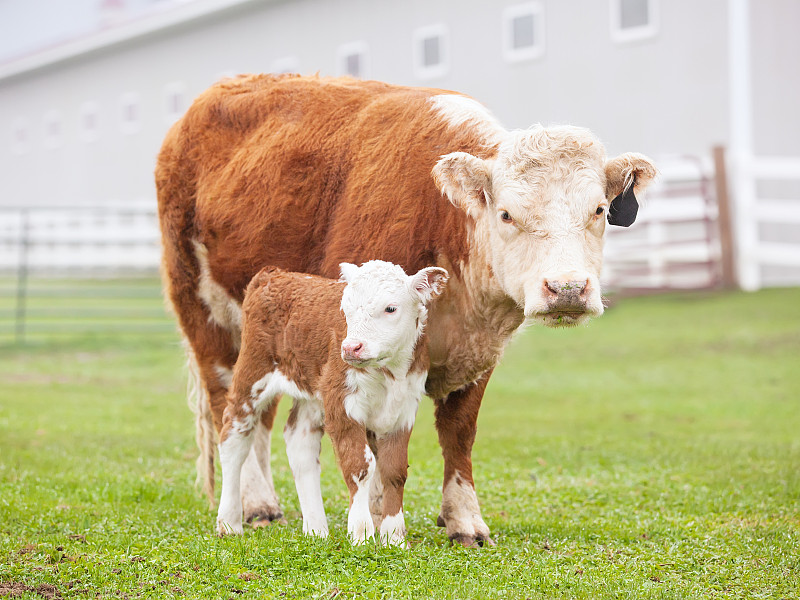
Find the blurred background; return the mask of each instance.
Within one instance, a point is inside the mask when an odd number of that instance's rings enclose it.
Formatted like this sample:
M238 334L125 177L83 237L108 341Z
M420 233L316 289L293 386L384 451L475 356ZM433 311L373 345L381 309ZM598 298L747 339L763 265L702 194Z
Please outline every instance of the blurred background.
M483 102L509 129L562 122L590 128L604 141L609 155L636 150L654 158L663 174L630 231L610 227L604 281L608 291L629 294L679 289L759 288L800 284L800 3L795 0L406 0L69 0L0 0L0 344L18 343L38 337L112 331L174 335L174 326L161 307L158 277L159 245L153 172L162 137L200 92L220 78L246 72L291 72L342 75L462 91Z

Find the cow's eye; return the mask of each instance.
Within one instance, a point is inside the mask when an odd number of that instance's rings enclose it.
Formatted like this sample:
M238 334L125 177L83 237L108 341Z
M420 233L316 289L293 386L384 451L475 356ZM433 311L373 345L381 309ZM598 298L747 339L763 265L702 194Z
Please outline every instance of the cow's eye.
M500 215L502 221L506 223L512 223L513 221L512 217L510 215L507 211L502 211Z
M385 307L385 312L388 313L392 313L396 312L397 308L396 306L390 306L392 305Z
M598 207L595 214L598 215L598 216L603 214L605 210L604 206L598 206Z

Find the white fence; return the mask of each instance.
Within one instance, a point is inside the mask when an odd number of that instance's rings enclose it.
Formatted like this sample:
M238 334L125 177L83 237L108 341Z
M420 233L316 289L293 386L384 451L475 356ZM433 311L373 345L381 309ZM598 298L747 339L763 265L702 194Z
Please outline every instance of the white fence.
M0 209L0 271L15 272L21 269L48 275L119 274L134 271L157 271L160 259L160 237L154 201L150 206L144 204L123 206L117 205L82 207L40 207Z
M770 157L733 158L731 179L736 208L734 213L735 233L737 244L736 258L739 283L743 289L754 290L767 285L800 285L800 158ZM762 191L763 186L771 184L773 188L782 188L775 198L773 190Z
M688 157L659 161L660 175L641 203L636 223L628 229L608 226L603 277L604 288L613 291L651 291L671 289L696 289L714 287L720 283L720 265L721 253L719 240L718 213L710 165L696 158Z
M164 311L160 282L156 275L160 256L159 233L154 206L125 206L0 209L0 345L10 342L20 344L33 339L59 339L65 336L152 335L174 333L174 323Z

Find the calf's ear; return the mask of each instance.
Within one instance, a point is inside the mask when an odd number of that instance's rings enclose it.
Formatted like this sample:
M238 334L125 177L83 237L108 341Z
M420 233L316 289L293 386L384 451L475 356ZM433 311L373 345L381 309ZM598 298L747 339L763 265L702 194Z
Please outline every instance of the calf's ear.
M445 269L437 267L428 267L421 270L411 277L411 287L420 297L423 303L427 304L434 298L442 293L449 276L448 272Z
M651 160L643 155L634 153L626 153L607 161L605 166L606 182L606 196L610 203L608 214L608 220L610 224L628 227L635 221L639 205L637 199L652 182L657 174L657 169Z
M473 217L477 217L481 209L485 206L486 198L491 186L491 163L464 152L454 152L441 157L432 170L434 182L442 194L446 195L452 204L464 210Z
M340 268L341 274L340 281L347 283L351 282L360 268L354 264L344 262L340 264Z

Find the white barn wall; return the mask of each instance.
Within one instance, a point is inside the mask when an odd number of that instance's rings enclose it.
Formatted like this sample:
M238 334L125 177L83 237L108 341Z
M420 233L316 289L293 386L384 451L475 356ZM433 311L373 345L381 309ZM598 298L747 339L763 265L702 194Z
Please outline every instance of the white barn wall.
M660 28L654 38L623 44L612 42L609 30L609 2L596 0L544 1L547 43L544 58L512 65L503 60L501 45L501 16L503 8L516 2L485 2L477 0L409 1L401 5L360 0L299 0L246 6L207 19L160 32L38 71L0 81L0 122L3 128L0 168L0 203L7 205L128 202L155 197L152 176L156 153L166 131L164 86L173 81L185 82L188 98L197 94L223 73L268 71L274 59L297 55L301 72L336 73L336 48L343 43L363 39L369 46L373 78L406 84L436 86L468 92L489 106L508 127L524 127L534 122L568 122L593 128L612 153L634 150L658 156L675 153L706 154L711 145L728 141L726 0L660 1ZM439 80L421 81L414 76L411 47L414 28L442 22L450 28L451 71ZM141 94L143 129L134 135L123 135L118 124L120 95L132 91ZM92 143L81 142L78 126L81 105L88 100L99 103L101 126L100 138ZM63 115L64 140L60 148L43 148L42 117L54 108ZM9 143L13 121L26 118L33 134L30 152L17 156ZM793 24L776 22L773 14L768 24L793 30ZM788 83L797 90L797 79Z
M800 35L796 32L800 24L800 3L796 0L752 0L750 7L752 58L752 98L754 118L753 123L753 151L757 155L800 156ZM794 189L800 191L800 185ZM779 20L774 15L781 15Z

